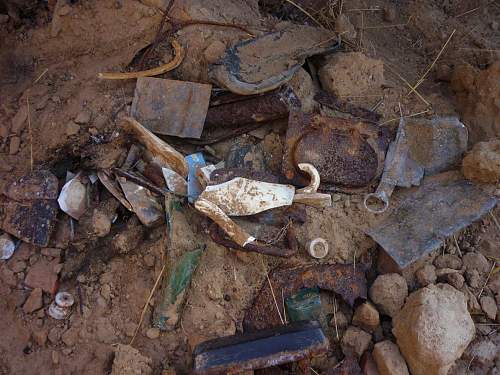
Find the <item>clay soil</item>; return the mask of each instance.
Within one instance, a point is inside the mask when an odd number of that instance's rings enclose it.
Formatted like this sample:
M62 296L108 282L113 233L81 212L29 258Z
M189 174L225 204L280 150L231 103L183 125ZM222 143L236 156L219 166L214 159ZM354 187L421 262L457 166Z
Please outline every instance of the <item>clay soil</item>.
M0 2L0 109L0 187L12 178L25 174L32 168L49 168L62 180L67 170L92 169L104 166L121 156L122 146L130 141L120 133L120 118L128 114L134 93L135 81L104 81L97 78L99 72L133 70L151 67L170 60L173 53L165 41L141 62L141 51L153 41L162 19L163 1L142 0L82 0L51 2L33 1L30 8L17 12L18 19L6 17L9 0ZM0 374L110 374L116 343L128 344L133 336L149 293L162 268L167 241L165 226L145 230L122 209L119 218L105 240L91 234L89 220L82 222L73 241L50 244L64 250L60 259L63 264L59 289L71 292L78 300L69 320L56 321L46 315L46 311L52 299L47 293L43 296L44 308L28 315L22 307L31 290L22 283L31 266L46 257L39 248L24 243L11 259L0 263ZM345 99L368 108L376 107L385 126L394 131L401 106L406 115L427 111L426 115L458 115L459 107L449 85L449 75L456 65L467 63L482 70L498 59L500 6L494 1L377 0L373 1L343 1L342 10L356 30L356 37L343 45L346 50L360 52L385 64L385 79L381 92ZM205 243L207 247L188 293L179 328L156 339L151 329L152 308L148 309L133 346L150 359L154 375L173 367L179 374L190 373L192 348L204 340L241 332L243 317L270 270L284 261L275 258L229 250L212 242L204 231L203 220L188 212L174 225L176 251L187 251ZM378 246L361 231L373 218L362 209L362 195L335 194L333 207L320 210L307 208L307 222L297 229L301 248L299 256L285 262L296 264L312 262L303 247L308 239L321 236L329 241L331 250L325 262L351 263L369 259L373 266L369 281L379 272L389 272L391 267L377 267ZM300 12L277 1L258 1L176 0L171 12L178 20L199 19L244 25L257 33L274 29L284 20L315 25ZM187 48L187 57L180 67L163 77L202 82L207 82L207 64L221 55L215 42L222 41L226 46L247 36L241 29L198 25L182 28L176 36ZM498 255L499 229L489 216L457 235L458 244ZM302 2L323 25L333 29L333 19L342 1ZM283 128L271 128L261 144L270 165L281 157ZM454 35L445 51L418 89L430 106L409 91L406 81L413 84L423 75L454 30ZM111 250L113 237L129 230L138 235L124 240L134 242L132 247L119 251ZM311 365L320 373L332 368L342 357L338 348L326 358ZM29 110L28 119L16 133L12 127L13 118L22 110ZM225 152L235 140L214 146L217 152ZM417 288L412 272L406 272L410 289ZM75 125L75 118L89 114L89 118ZM249 135L256 144L261 138ZM466 368L469 358L460 365ZM272 314L276 306L269 305Z

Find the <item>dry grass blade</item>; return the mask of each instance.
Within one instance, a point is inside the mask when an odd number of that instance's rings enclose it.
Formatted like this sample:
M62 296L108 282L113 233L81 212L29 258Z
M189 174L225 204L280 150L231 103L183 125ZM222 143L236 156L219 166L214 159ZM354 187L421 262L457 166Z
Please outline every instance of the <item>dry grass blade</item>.
M147 299L143 309L141 313L140 319L129 345L132 345L136 337L144 319L147 309L152 298L156 290L161 279L166 268L166 264L164 264L152 289Z
M427 110L423 111L411 114L407 116L403 116L403 118L409 118L418 116L422 114L428 113L429 111L430 110ZM379 127L380 126L393 122L398 121L402 118L400 117L396 118L394 118L381 123L379 123Z
M451 40L456 31L456 29L454 29L443 46L438 54L432 63L429 67L416 84L412 87L410 92L407 95L407 96L416 91L416 90L425 79L436 63L444 51Z
M272 286L268 273L266 273L266 277L269 285L274 302L279 316L280 320L283 325L285 324L280 310L277 302L273 287Z
M33 171L33 140L31 124L30 106L29 103L29 96L28 94L26 98L27 104L27 111L28 127L30 142L30 163L31 171Z
M458 252L461 258L463 256L459 245L455 235L453 236L456 247Z
M491 276L495 267L496 262L493 262L492 266L489 272L485 282L481 289L480 293L479 293L477 298L478 300L480 299L482 294L484 290L484 289L488 283Z
M323 28L323 25L318 21L307 11L299 5L294 2L291 0L285 0L285 1L298 9L302 12L317 24L318 26Z
M412 89L412 87L410 83L403 77L393 68L389 65L386 65L392 73L393 73L402 81L408 86L408 88ZM419 97L426 106L430 106L430 103L416 90L414 90L415 94Z
M495 223L497 227L498 230L500 230L500 224L497 219L495 215L494 216L493 212L490 211L490 215Z

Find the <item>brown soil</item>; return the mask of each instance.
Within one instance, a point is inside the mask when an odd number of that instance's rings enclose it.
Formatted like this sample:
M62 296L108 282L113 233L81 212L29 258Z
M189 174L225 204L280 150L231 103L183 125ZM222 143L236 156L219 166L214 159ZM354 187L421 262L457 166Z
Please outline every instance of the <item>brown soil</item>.
M141 50L154 40L166 1L106 0L82 0L77 1L38 2L36 6L7 18L2 3L24 3L0 0L0 63L0 190L9 179L26 173L32 168L50 168L62 182L68 169L109 167L125 156L127 140L120 131L119 119L129 113L136 81L104 81L97 78L99 72L135 70L156 66L172 59L172 51L166 41L140 66ZM26 273L40 259L52 261L54 257L43 255L41 249L23 243L10 260L0 262L0 374L111 374L116 343L128 344L133 336L146 300L162 268L167 239L165 226L145 229L125 210L107 202L109 196L93 203L77 228L73 239L69 240L67 220L61 216L57 234L50 246L63 249L60 289L72 293L76 301L71 317L65 321L56 321L45 314L53 298L44 293L44 308L28 315L21 308L31 292L24 284ZM477 0L455 1L424 0L420 1L354 0L344 3L343 12L357 30L357 40L347 40L346 51L361 52L384 63L385 79L382 91L344 98L352 103L377 110L383 116L381 123L393 130L397 125L401 107L405 115L428 111L427 115L446 115L463 113L457 104L471 98L464 86L457 102L449 84L449 74L457 65L468 64L478 71L490 66L498 57L500 8L497 3ZM177 255L206 243L207 247L191 284L179 329L150 339L147 334L151 326L152 308L148 309L133 347L150 360L153 375L174 367L179 374L190 373L192 347L204 340L241 332L243 317L270 270L284 262L280 259L226 249L213 243L204 230L204 221L188 206L175 224L173 248ZM291 263L312 263L303 246L312 238L323 237L331 244L328 257L319 261L348 263L370 260L374 263L368 276L370 282L384 267L376 268L378 247L362 230L374 218L362 209L362 195L334 194L333 207L322 209L307 208L307 222L296 228L301 252ZM176 0L170 15L181 20L204 20L244 25L256 35L279 29L279 17L312 25L312 21L292 7L278 8L275 1L262 1L262 15L257 0ZM186 58L181 66L162 77L201 82L208 82L208 64L222 55L221 43L228 46L249 36L243 31L232 27L193 25L178 31L176 37L186 48ZM499 229L489 216L456 235L459 246L498 258ZM280 163L283 128L276 127L263 141L264 157L274 171ZM96 208L108 214L111 205L118 216L108 235L101 238L95 237L91 217ZM326 26L335 27L329 8L337 13L336 1L323 1L313 10L314 1L302 1L303 5ZM455 34L437 63L417 90L431 107L409 91L404 79L413 84L420 79L455 28ZM337 346L328 357L312 362L318 372L326 371L342 358ZM468 367L478 375L485 368L465 356L457 365L457 370ZM498 344L499 335L483 325L477 337L488 336ZM213 146L219 155L223 155L236 140ZM456 252L452 237L440 252ZM479 75L470 85L496 80ZM313 58L313 66L318 69L325 64L324 58ZM480 112L480 105L474 101L468 117ZM480 287L472 290L477 296L488 272L480 274ZM352 309L342 305L343 315L352 316ZM308 105L314 90L304 89ZM498 101L490 113L498 116ZM493 324L481 315L477 321ZM391 338L390 323L384 337ZM434 254L421 263L432 262ZM391 9L390 18L382 9ZM498 128L498 117L491 126ZM264 9L276 12L270 16ZM485 293L494 295L487 287Z

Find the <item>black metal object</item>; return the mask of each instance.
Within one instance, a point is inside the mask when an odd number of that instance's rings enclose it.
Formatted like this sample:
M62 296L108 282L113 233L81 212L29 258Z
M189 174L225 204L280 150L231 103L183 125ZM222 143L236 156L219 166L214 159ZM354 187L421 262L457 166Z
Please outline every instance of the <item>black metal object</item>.
M318 322L303 321L252 333L232 336L211 340L198 345L193 352L195 374L223 374L243 372L247 370L261 369L297 361L306 361L312 356L329 351L329 343Z

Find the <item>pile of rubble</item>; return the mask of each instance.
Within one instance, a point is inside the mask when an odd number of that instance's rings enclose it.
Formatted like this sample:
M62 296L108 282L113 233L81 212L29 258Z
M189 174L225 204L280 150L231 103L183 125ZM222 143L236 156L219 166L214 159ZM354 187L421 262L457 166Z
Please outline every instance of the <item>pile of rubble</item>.
M153 374L152 360L131 346L143 325L148 327L146 334L152 340L179 329L193 278L206 255L209 242L236 252L256 253L276 264L261 285L233 332L191 346L194 374L239 373L273 367L276 373L298 373L351 374L412 375L460 373L473 367L499 372L499 334L483 334L486 328L500 324L500 282L498 241L481 253L465 241L463 230L486 216L500 230L494 211L498 200L500 176L500 141L489 134L470 149L469 129L456 117L415 117L400 115L394 132L382 123L378 112L342 100L343 95L361 95L369 89L379 90L384 65L357 52L339 52L344 43L337 33L314 26L285 23L276 31L256 34L228 45L213 42L203 53L216 56L204 72L211 84L152 77L177 69L194 54L180 37L170 40L175 53L172 61L158 68L137 72L99 74L101 79L137 79L133 101L115 133L86 149L85 161L68 170L60 161L49 167L35 165L30 173L5 183L1 194L0 278L5 285L31 291L19 306L25 314L67 322L73 314L86 315L80 286L95 257L103 261L137 250L147 229L163 231L167 239L156 282L147 300L140 321L129 330L130 345L116 345L112 374ZM377 243L372 249L336 263L332 257L331 228L323 227L324 236L312 236L300 229L306 222L335 210L340 196L356 197L366 219L359 228ZM37 346L61 340L71 347L79 340L70 328L61 336L41 329L33 336ZM350 71L371 76L371 83L353 94ZM99 290L104 302L114 299L110 279ZM467 94L455 76L453 85L466 102ZM266 141L281 145L276 153L264 151ZM27 116L13 118L13 128L23 125ZM143 321L144 313L152 305L151 321ZM186 240L192 247L187 252L177 244ZM74 124L88 122L83 113ZM156 259L143 259L152 269ZM322 61L317 72L311 60ZM105 333L107 343L119 340ZM34 257L33 247L42 248ZM70 253L69 244L79 251Z

